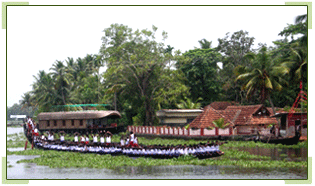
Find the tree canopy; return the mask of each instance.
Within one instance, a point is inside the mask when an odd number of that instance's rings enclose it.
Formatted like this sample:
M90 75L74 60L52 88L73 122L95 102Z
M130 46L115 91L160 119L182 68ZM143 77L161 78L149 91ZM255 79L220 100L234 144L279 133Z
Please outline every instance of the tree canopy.
M116 86L122 85L118 92L118 96L123 98L124 101L132 105L133 109L140 112L146 112L138 115L142 115L140 119L146 125L154 125L155 109L159 103L169 103L175 101L177 96L187 89L182 80L181 74L176 70L171 69L168 65L169 61L173 59L173 57L169 52L165 52L164 44L155 41L155 35L158 27L153 26L151 31L147 29L132 31L132 29L124 25L113 24L111 27L104 30L105 34L103 38L103 45L100 52L104 55L105 62L108 68L108 69L104 75L105 80L109 88ZM166 32L162 32L164 40L167 36ZM129 95L132 91L132 96Z
M53 62L49 72L41 70L35 75L31 91L24 93L18 106L14 105L14 109L19 108L30 108L36 113L51 111L59 111L63 105L80 104L109 104L108 109L117 110L123 114L122 122L126 125L154 125L158 123L155 113L160 109L193 108L203 107L215 101L235 101L241 104L257 104L262 103L266 106L283 107L292 105L300 90L299 83L303 82L303 90L307 91L307 59L308 54L307 41L307 15L301 15L296 17L296 23L287 25L279 34L285 38L273 42L274 46L268 46L260 44L258 48L253 48L255 39L246 31L242 30L226 34L225 38L219 38L217 47L212 46L212 41L203 38L199 40L200 48L193 48L182 53L170 45L165 46L165 42L168 36L166 31L159 31L155 25L150 29L141 29L134 30L123 24L113 24L103 30L102 44L98 54L88 54L82 58L74 59L70 57L64 60L57 60ZM161 42L156 39L158 34L162 35ZM218 62L223 63L223 68L218 68ZM106 67L105 72L100 72L100 67Z

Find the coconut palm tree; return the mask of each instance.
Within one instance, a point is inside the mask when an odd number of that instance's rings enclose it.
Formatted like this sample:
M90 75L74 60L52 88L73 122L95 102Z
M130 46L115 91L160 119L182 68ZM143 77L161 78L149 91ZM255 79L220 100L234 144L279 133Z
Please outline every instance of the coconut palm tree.
M58 100L59 95L58 95L54 85L54 81L51 76L44 71L39 71L38 75L34 76L35 80L35 81L32 85L32 96L31 98L35 107L38 106L40 110L47 111L49 111L52 105L56 104L57 98Z
M70 81L71 74L66 72L66 68L63 63L63 62L57 60L50 69L51 70L52 70L51 74L56 83L55 82L55 87L58 93L59 94L60 94L62 99L61 100L62 104L65 105L67 104L69 91Z
M262 46L258 54L254 57L253 68L248 71L237 76L236 81L240 80L244 83L242 89L247 91L246 97L248 98L255 94L254 93L258 92L260 96L260 101L263 105L267 98L272 106L275 113L273 104L270 95L271 91L282 91L282 85L287 83L282 77L282 72L279 67L274 65L274 62L270 58L266 47Z
M307 51L303 48L299 42L295 42L297 43L293 43L290 48L291 55L284 61L282 65L290 70L291 74L291 80L294 76L298 81L302 80L304 74L302 73L306 72L307 68Z
M20 99L20 103L22 106L22 110L23 108L32 107L33 111L34 109L34 102L33 97L31 92L27 92L23 94L22 99L21 101Z

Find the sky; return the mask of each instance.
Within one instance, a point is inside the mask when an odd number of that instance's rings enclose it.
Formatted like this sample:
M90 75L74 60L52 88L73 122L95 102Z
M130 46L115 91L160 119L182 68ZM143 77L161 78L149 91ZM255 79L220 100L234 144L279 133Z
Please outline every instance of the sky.
M227 32L233 33L240 30L248 31L250 37L255 37L254 47L257 47L258 43L264 43L268 46L272 46L272 41L283 38L277 35L289 24L293 24L296 16L307 13L307 7L289 6L155 6L151 7L147 6L29 6L11 7L7 9L7 90L7 106L11 106L21 100L23 94L31 90L31 85L40 70L44 70L48 72L52 65L57 60L63 61L70 57L76 59L80 57L82 58L88 54L98 54L100 47L102 43L101 39L104 34L103 30L112 24L117 23L126 25L134 30L139 29L151 29L153 25L158 27L157 40L163 42L161 39L162 31L168 32L168 39L164 41L165 45L170 45L176 49L184 52L199 46L198 40L205 39L212 42L212 47L216 47L218 43L218 38L224 38ZM29 1L31 5L33 1ZM1 35L3 38L3 31Z

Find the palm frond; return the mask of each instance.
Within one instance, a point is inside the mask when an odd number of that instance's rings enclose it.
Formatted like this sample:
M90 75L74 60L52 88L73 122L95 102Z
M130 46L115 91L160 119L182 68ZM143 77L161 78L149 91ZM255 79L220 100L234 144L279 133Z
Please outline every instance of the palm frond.
M266 77L265 80L265 87L269 89L273 89L273 86L271 81L270 78Z

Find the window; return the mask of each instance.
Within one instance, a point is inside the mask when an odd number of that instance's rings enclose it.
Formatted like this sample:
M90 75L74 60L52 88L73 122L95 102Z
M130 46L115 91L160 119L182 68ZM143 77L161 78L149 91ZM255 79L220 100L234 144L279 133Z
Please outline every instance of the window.
M50 123L51 122L47 121L47 127L50 127Z
M57 122L58 121L54 120L54 126L57 126Z
M71 126L74 126L74 120L71 120Z
M62 126L66 126L66 123L64 119L62 122Z
M83 120L80 120L80 126L83 126Z

